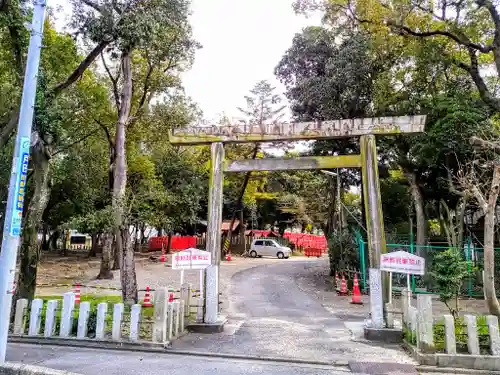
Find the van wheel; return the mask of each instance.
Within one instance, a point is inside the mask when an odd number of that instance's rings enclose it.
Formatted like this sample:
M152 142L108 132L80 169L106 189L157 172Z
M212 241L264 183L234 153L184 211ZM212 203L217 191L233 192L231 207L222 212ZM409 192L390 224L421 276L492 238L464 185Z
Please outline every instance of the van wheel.
M257 252L253 250L253 251L250 252L250 257L255 258L257 257Z
M284 257L284 253L283 252L279 252L278 251L277 256L279 259L283 259Z

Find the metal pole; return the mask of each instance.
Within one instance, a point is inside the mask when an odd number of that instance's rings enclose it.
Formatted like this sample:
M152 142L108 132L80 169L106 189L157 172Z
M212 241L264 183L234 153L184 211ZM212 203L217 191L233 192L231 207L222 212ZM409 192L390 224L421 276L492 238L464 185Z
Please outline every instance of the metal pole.
M342 234L342 232L343 226L341 208L341 202L340 183L340 177L339 170L337 167L336 171L337 175L336 177L337 183L337 202L338 212L339 228Z
M21 222L24 204L25 188L29 158L31 133L36 92L44 21L46 12L46 0L37 0L34 5L30 40L27 58L26 70L14 152L7 204L5 214L3 238L0 257L0 364L5 362L11 308L12 304L12 294L21 229Z

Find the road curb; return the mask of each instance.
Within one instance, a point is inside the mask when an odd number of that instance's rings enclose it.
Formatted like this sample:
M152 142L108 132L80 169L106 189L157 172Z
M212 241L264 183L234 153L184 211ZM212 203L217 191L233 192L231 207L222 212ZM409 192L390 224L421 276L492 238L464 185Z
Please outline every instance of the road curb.
M500 371L484 370L479 370L460 368L453 368L439 367L431 366L419 365L415 367L419 373L424 373L451 374L477 375L500 375Z
M348 367L348 362L343 360L327 361L304 360L300 359L295 359L280 357L255 356L224 353L206 352L192 351L182 350L168 349L164 352L169 354L215 358L234 359L254 361L259 361L281 363L297 364L322 366L339 367Z
M336 367L348 367L348 362L343 360L325 361L320 361L291 358L244 355L203 351L178 350L169 348L168 345L143 343L134 344L125 342L121 343L101 341L66 339L54 339L19 337L10 337L8 342L18 344L71 347L89 349L100 349L122 351L150 353L165 354L184 356L241 360L280 363L317 366Z

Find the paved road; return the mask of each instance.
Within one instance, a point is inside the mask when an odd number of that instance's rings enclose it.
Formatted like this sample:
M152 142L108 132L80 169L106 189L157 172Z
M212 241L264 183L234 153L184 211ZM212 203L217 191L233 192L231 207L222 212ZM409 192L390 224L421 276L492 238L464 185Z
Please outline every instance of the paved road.
M324 361L345 361L356 360L363 361L412 363L411 359L397 347L389 346L384 347L374 346L365 342L352 340L352 327L362 327L362 317L355 321L345 322L335 316L335 311L326 310L318 299L303 292L294 281L308 273L318 260L314 260L290 261L285 260L280 263L259 266L239 272L233 276L228 314L230 323L227 332L217 335L199 335L191 334L174 342L174 348L182 349L203 350L214 352L282 357Z
M345 322L335 316L335 310L326 310L317 298L302 291L294 281L307 274L316 260L285 260L278 263L262 265L236 273L232 278L228 307L229 324L224 333L213 335L189 334L174 342L173 349L244 355L302 359L312 361L373 362L412 363L411 359L395 346L383 347L372 345L356 338L354 333L362 324L361 320ZM334 375L351 374L346 368L287 364L248 360L235 360L165 354L100 351L85 349L41 347L11 344L9 348L8 360L25 362L92 375L99 373L110 375L160 374L179 375L193 374L248 375L260 374L279 375ZM376 374L388 374L393 372L379 370Z
M19 344L11 344L7 354L8 360L74 372L86 375L104 374L109 375L184 375L188 374L205 375L342 375L352 374L347 370L327 368L319 366L293 365L253 361L218 359L199 357L162 354L142 353L72 348L40 346Z

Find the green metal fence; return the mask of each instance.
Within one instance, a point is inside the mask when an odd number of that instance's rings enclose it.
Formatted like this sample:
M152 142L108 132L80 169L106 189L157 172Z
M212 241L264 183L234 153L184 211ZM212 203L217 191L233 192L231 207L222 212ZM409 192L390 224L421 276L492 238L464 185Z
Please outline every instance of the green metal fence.
M462 295L470 298L483 297L483 280L482 273L483 269L484 249L473 245L471 238L467 238L463 248L459 249L463 254L464 258L468 263L468 276L465 281L463 286ZM404 251L421 256L426 260L426 270L429 270L432 266L435 255L450 248L449 246L439 245L416 246L411 239L408 244L403 244L387 243L387 252ZM411 275L411 288L413 293L422 294L435 294L440 292L430 276L426 275L421 276L415 275ZM368 247L366 241L358 234L356 237L359 251L361 274L361 283L366 292L368 289L368 282L367 278L369 265L367 261L368 257ZM397 291L407 287L407 276L404 274L398 274L394 273L392 276L393 291ZM500 292L500 261L496 261L495 274L496 290ZM500 260L500 248L495 248L495 258Z

